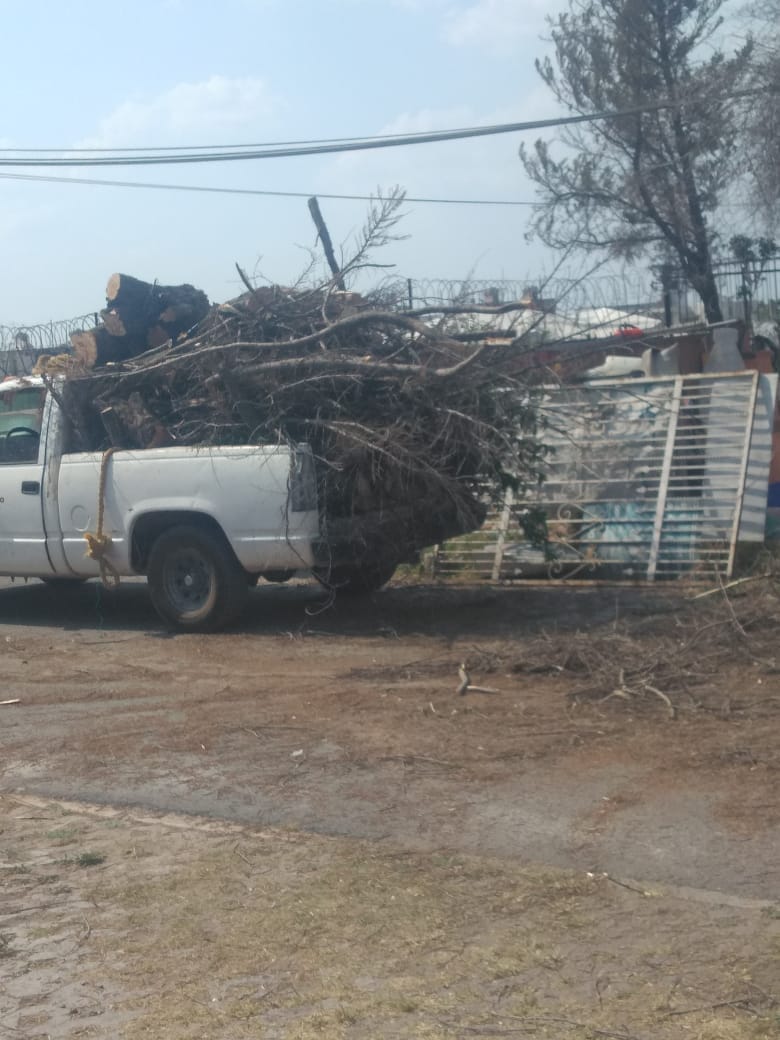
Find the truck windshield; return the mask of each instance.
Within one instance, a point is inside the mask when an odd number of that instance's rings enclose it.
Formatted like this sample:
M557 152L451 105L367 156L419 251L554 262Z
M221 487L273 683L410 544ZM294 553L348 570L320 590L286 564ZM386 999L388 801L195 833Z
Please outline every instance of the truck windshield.
M45 390L38 387L19 387L4 389L0 383L0 465L10 465L37 461L38 456Z

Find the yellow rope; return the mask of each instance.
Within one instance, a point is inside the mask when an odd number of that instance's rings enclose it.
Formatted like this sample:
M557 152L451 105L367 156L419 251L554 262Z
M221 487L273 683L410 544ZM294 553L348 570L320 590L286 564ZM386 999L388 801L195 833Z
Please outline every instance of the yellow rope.
M103 532L105 505L105 495L108 467L109 462L116 449L111 448L104 452L101 463L98 496L98 512L97 529L95 533L85 532L84 537L88 546L86 556L99 562L101 580L106 588L117 588L120 583L120 574L114 565L105 557L112 544L112 539Z

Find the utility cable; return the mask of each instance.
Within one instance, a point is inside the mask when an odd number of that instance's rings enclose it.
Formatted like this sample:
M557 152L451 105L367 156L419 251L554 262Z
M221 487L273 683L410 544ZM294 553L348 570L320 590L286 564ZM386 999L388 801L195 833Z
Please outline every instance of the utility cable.
M51 154L55 157L65 154L145 153L208 152L227 151L237 149L276 149L285 147L393 140L399 137L398 133L373 135L333 137L329 138L205 145L166 145L98 147L50 147L46 148L0 147L0 154ZM419 131L403 134L413 143L416 138L432 131ZM475 127L457 128L453 132L485 129L481 126Z
M303 198L307 199L313 196L326 199L356 201L378 201L378 195L345 194L314 192L279 191L273 190L140 182L92 178L0 172L0 179L10 180L130 188L153 189L192 192L199 192L234 195ZM423 204L466 205L479 206L526 207L537 205L533 201L444 198L405 196L404 202Z
M119 156L59 157L42 158L28 157L0 157L0 167L63 167L86 166L163 165L240 161L354 152L492 136L621 118L681 106L686 102L672 100L620 110L478 127L390 136L381 138L345 140L329 143L229 151L224 149L198 152L186 152L167 155L127 154ZM736 92L729 99L772 91L772 87L759 90Z

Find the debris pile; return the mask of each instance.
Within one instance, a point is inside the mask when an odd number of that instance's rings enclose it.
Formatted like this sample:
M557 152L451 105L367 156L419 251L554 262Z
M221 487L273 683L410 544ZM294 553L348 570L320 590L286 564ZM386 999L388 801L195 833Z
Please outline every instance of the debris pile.
M310 443L317 463L320 503L333 562L365 560L390 571L424 547L480 526L487 498L511 482L536 480L540 458L531 397L508 373L519 345L487 339L484 332L448 332L450 318L471 313L498 313L516 307L443 307L404 312L381 306L375 297L334 290L333 285L315 288L250 287L237 299L204 309L205 296L190 286L163 287L115 274L108 282L108 304L99 329L73 335L76 362L59 394L80 450L151 447L165 444L200 445L293 442Z

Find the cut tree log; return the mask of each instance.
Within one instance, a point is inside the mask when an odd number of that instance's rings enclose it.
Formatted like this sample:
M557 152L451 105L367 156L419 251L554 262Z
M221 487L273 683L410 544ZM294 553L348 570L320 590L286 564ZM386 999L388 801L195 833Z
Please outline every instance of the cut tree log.
M108 307L101 311L102 324L93 329L77 331L70 338L76 358L87 368L124 361L171 341L175 342L178 336L200 322L209 312L210 306L206 294L188 284L177 286L167 286L151 283L123 274L113 274L108 281L106 292Z
M100 314L104 327L113 337L128 337L128 348L132 347L132 352L129 356L133 356L147 349L157 348L176 338L177 333L168 325L163 324L162 319L148 327L145 321L136 321L132 323L122 319L116 311L110 310L102 310ZM164 314L169 313L174 308L167 308Z
M210 307L207 295L189 284L169 286L145 282L132 276L116 273L109 278L106 289L106 297L112 322L123 327L129 335L145 333L153 326L159 324L167 331L168 337L175 340L178 335L194 326L206 316Z
M70 334L70 340L75 356L87 368L91 368L97 365L120 361L132 356L139 351L134 351L130 338L126 336L122 337L113 336L105 326L98 326L94 329L77 331Z
M128 330L118 313L113 310L104 309L100 313L100 317L107 331L113 336L122 337L128 335Z
M152 349L159 348L172 340L171 332L161 324L155 324L148 329L146 335L146 344L147 348Z
M110 406L101 410L100 415L102 423L109 437L112 447L119 448L124 448L134 446L124 425L119 418L115 409Z

